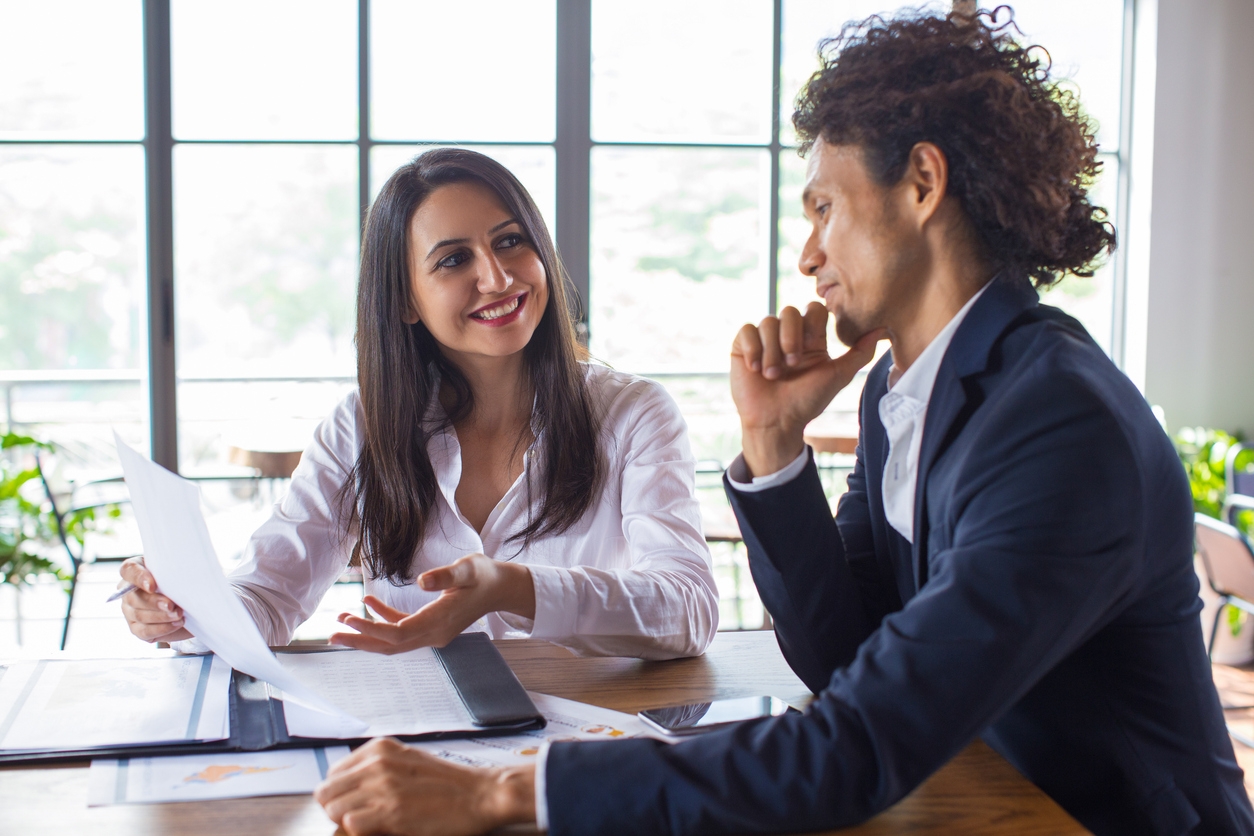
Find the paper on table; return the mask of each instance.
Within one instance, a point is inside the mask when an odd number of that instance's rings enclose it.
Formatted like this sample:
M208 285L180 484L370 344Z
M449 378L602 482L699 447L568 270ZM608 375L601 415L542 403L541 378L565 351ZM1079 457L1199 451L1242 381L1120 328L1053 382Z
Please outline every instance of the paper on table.
M171 802L309 793L325 778L328 768L350 753L347 745L323 748L92 761L89 775L88 806L102 806L127 803Z
M475 728L473 721L432 649L428 647L388 656L356 650L278 654L279 663L300 680L312 684L333 703L353 713L369 725L363 736L414 735L443 731L459 731ZM285 705L285 718L289 735L310 738L310 712L295 706Z
M366 726L287 672L275 659L247 611L229 586L212 545L200 506L199 488L143 457L124 442L115 432L115 441L138 524L145 555L145 565L152 572L162 593L173 600L184 610L187 629L234 668L278 687L292 700L320 712L316 737L350 737L361 733Z
M14 663L0 672L0 750L73 749L198 740L221 740L229 735L228 706L231 668L215 656L89 660L44 660Z
M511 766L532 763L542 744L548 742L624 739L643 736L657 737L635 716L550 695L528 692L533 702L546 719L546 728L514 735L416 743L412 745L437 757L461 764L478 767Z

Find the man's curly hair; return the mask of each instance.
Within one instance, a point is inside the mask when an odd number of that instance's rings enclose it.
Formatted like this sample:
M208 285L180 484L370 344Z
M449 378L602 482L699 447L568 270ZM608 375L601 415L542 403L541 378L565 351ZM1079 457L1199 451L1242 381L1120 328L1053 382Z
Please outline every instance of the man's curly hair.
M860 146L870 173L882 185L896 184L903 177L913 145L931 141L945 153L949 169L948 193L960 201L995 265L1028 274L1038 286L1053 284L1063 273L1091 276L1102 254L1114 251L1115 232L1104 209L1090 204L1087 191L1100 170L1093 124L1082 112L1077 97L1049 78L1049 54L1040 47L1022 45L1014 39L1013 9L1003 6L971 16L955 13L942 17L916 9L888 19L877 16L844 25L840 34L819 44L821 66L799 94L793 120L805 154L819 138L831 144Z

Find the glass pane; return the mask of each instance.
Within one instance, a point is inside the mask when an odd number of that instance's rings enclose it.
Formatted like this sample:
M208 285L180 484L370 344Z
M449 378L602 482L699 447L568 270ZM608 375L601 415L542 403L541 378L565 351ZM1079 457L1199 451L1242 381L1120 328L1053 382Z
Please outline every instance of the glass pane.
M0 138L140 139L144 136L142 10L140 0L0 0L0 121Z
M892 0L783 0L780 120L781 128L781 142L786 145L793 144L796 140L791 121L797 95L809 78L818 69L817 46L822 39L837 35L847 21L860 21L873 14L891 15L897 8L915 8L917 4L901 4ZM941 7L933 4L932 8L946 8L948 3Z
M374 138L397 140L488 141L552 141L555 135L556 12L554 0L463 0L457 3L414 3L407 0L375 0L371 4L371 128Z
M1110 256L1103 266L1091 277L1066 276L1057 284L1042 294L1042 302L1059 307L1079 319L1097 343L1110 354L1113 307L1114 257ZM1110 220L1118 225L1120 220L1115 213L1119 174L1119 159L1113 154L1104 154L1100 156L1104 165L1098 180L1090 192L1090 198L1093 203L1108 210Z
M741 324L759 319L766 311L767 289L766 235L769 206L769 152L756 149L656 149L599 147L592 152L591 350L596 357L631 372L727 372L730 344Z
M1020 0L1014 3L1015 19L1026 40L1046 46L1052 58L1054 76L1069 79L1090 114L1100 123L1099 140L1105 150L1114 150L1118 144L1122 63L1122 20L1124 0ZM785 145L796 141L790 123L795 95L818 66L816 47L820 39L838 34L844 21L861 20L874 13L891 13L897 8L912 8L911 4L900 5L892 0L784 0L781 117L781 140Z
M1026 41L1046 47L1052 60L1052 76L1067 80L1068 86L1078 93L1086 110L1099 124L1098 140L1104 151L1117 151L1119 138L1123 19L1124 0L1018 0L1013 4L1016 22Z
M314 425L332 409L340 392L355 379L355 357L352 345L358 232L356 148L333 146L184 146L175 149L175 225L177 345L180 463L191 471L224 461L229 445L256 450L302 450Z
M551 235L555 235L555 154L552 146L515 146L493 145L484 146L466 145L461 146L489 156L506 166L523 184L537 204L549 228ZM387 179L399 167L430 148L439 146L425 145L383 145L373 147L371 153L371 194L372 200Z
M773 15L772 4L763 0L691 0L682 3L648 0L630 3L594 0L592 10L592 134L597 141L767 143L770 139L771 78Z
M148 448L140 370L146 367L145 292L143 264L144 160L139 146L87 147L13 145L0 148L0 384L4 425L72 443L81 459L91 462L110 458L111 424L142 449Z
M357 134L357 4L351 0L220 0L211 3L192 0L173 0L171 8L173 119L174 135L182 139L353 139Z

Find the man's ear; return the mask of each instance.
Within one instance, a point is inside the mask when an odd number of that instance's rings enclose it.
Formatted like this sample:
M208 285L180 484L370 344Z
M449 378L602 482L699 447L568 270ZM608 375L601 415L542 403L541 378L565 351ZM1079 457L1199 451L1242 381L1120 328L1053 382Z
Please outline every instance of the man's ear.
M914 145L909 154L907 169L903 178L908 186L911 208L921 224L926 223L936 212L947 193L948 179L948 161L943 151L932 142L919 142Z

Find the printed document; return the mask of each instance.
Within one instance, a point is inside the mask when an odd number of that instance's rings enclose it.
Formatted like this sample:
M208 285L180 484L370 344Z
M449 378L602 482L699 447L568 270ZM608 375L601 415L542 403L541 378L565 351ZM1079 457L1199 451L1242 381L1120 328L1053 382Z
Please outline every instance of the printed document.
M545 728L508 736L497 736L415 743L410 745L443 759L474 767L514 766L533 762L543 743L589 740L612 740L643 736L665 739L654 734L635 716L558 697L528 691L533 702L548 722Z
M229 736L229 710L230 666L216 656L190 656L186 657L95 660L42 660L16 663L0 668L0 751L31 749L73 749L187 741L221 740Z
M443 667L430 647L388 656L356 650L277 654L280 663L295 678L315 688L333 704L364 721L369 727L360 736L414 735L435 732L473 729L474 724ZM313 738L319 716L302 706L284 702L284 712L289 735Z
M327 700L307 684L289 673L272 654L252 619L228 583L212 545L201 509L199 489L192 482L178 477L134 451L115 432L115 440L145 551L145 565L152 572L162 593L177 603L184 610L187 629L232 667L283 690L290 702L300 703L305 709L305 728L313 737L352 737L362 735L366 725Z
M174 802L279 795L309 794L326 776L328 768L349 754L347 745L323 748L107 760L93 760L89 774L88 807L130 803Z

